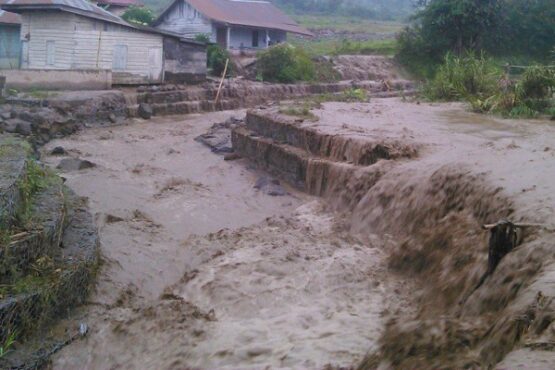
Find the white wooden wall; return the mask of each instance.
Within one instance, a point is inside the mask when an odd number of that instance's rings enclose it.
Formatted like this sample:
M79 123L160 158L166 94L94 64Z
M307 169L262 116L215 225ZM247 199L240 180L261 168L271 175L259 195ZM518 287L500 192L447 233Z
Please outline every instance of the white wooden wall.
M161 29L177 33L188 38L194 38L195 35L200 34L205 34L210 36L212 42L216 42L216 35L213 29L211 20L195 10L192 6L185 1L183 0L175 2L171 9L164 17L161 23L157 27Z
M24 13L22 19L22 27L21 36L23 41L29 33L28 47L23 47L28 56L23 58L24 63L22 68L39 69L113 69L114 63L114 51L117 46L127 46L127 62L124 70L113 71L131 74L146 80L161 81L163 64L163 35L142 32L134 29L63 12L51 13L39 13ZM46 50L49 43L54 42L54 55L49 55ZM52 65L47 61L55 61Z

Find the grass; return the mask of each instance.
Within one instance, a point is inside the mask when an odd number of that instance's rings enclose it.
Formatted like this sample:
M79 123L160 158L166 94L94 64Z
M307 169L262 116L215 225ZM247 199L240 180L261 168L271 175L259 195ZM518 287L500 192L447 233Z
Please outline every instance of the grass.
M329 39L312 40L300 38L291 38L291 44L304 48L311 56L332 55L386 55L391 56L395 54L397 50L397 43L395 39L383 40L351 41L347 40Z
M344 91L338 94L324 94L308 97L299 101L289 104L279 109L279 113L292 116L298 117L304 120L315 122L319 119L311 110L321 108L323 102L368 102L369 100L366 90L362 89L356 89L352 88Z
M293 18L301 25L307 28L315 30L322 29L332 29L336 31L344 31L356 33L368 33L391 34L392 36L403 29L404 25L400 22L384 21L370 20L362 18L339 16L315 15L300 15Z
M11 348L14 344L16 340L16 332L11 332L8 336L4 342L0 347L0 358L4 357L9 352Z
M313 122L318 121L318 117L311 112L312 107L305 102L304 102L299 106L289 106L280 108L279 113L291 116L299 117L301 119L311 121Z
M433 101L467 101L475 112L484 113L492 113L511 118L533 118L545 116L553 118L555 111L555 68L538 65L527 67L517 79L510 79L503 70L494 60L483 55L477 56L473 54L457 57L451 54L447 54L443 63L438 69L435 77L426 84L423 91L425 97Z

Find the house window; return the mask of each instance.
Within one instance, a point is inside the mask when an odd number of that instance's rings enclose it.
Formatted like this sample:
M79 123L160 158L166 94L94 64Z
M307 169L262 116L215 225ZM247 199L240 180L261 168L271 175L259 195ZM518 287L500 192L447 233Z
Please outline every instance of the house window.
M121 71L126 69L127 67L127 58L128 50L127 45L115 45L114 47L113 60L113 64L112 69L116 71Z
M252 32L252 47L258 47L259 45L259 32L256 30Z
M55 41L47 41L46 44L46 65L50 66L54 66L55 64Z

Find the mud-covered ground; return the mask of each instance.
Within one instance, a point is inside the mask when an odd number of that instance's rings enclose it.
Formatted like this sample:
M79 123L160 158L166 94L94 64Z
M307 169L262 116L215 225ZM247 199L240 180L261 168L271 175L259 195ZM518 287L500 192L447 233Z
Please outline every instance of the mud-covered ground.
M436 105L409 103L396 99L376 99L369 103L327 103L314 113L320 120L303 123L323 132L379 140L387 137L417 146L418 157L400 160L394 167L385 160L374 165L386 174L349 212L333 213L328 206L338 199L314 199L283 185L287 195L273 196L254 187L265 174L256 170L245 160L227 161L193 139L214 124L245 113L238 111L157 119L109 129L92 129L49 144L45 152L61 144L71 155L97 163L95 168L65 173L67 184L80 195L88 197L100 228L103 255L106 261L99 274L97 291L89 304L76 315L75 320L87 322L91 329L88 337L65 348L52 360L55 369L152 369L201 368L205 369L316 368L357 365L369 350L377 349L390 317L412 318L416 305L435 326L444 303L440 289L467 283L487 263L487 239L469 210L455 209L457 225L446 246L457 245L462 240L476 242L476 249L463 257L471 259L473 267L453 276L399 272L391 262L391 255L413 258L402 249L411 248L405 232L439 219L438 226L449 227L447 203L459 207L461 199L476 208L512 206L519 221L538 222L552 229L555 158L555 129L550 121L510 121L469 113L459 104ZM548 368L554 357L536 337L533 345L511 352L499 368ZM535 266L535 280L518 286L522 308L540 291L549 298L554 294L552 253L544 256L540 274ZM498 302L506 283L491 278L481 291L470 297L462 312L463 319L486 309L480 302L489 302L498 316L506 313ZM399 351L445 350L439 325L430 344L411 329L400 335ZM508 282L520 279L526 268L525 259L535 262L542 249L527 245L506 259L511 263L500 267L500 277L514 265L517 269ZM488 334L476 319L462 340ZM541 231L534 244L548 245L551 233ZM61 158L47 155L46 161L55 166ZM436 204L447 217L433 213ZM461 183L446 191L441 184L456 184ZM403 342L416 344L403 349ZM427 290L438 287L435 296ZM553 339L548 329L546 342Z
M102 253L105 263L99 273L97 289L89 304L76 315L75 320L90 325L88 338L70 345L54 358L53 367L57 369L174 369L189 366L199 368L317 368L329 364L347 366L361 360L366 352L375 345L388 313L403 306L399 295L405 284L389 277L384 268L383 239L364 243L348 235L342 223L324 210L321 200L311 198L281 184L286 195L274 196L265 191L266 174L255 170L246 160L228 161L193 139L216 122L221 122L232 116L241 117L245 112L238 111L159 119L106 129L91 129L65 139L52 142L44 150L45 154L57 146L63 146L70 156L94 162L97 167L63 173L68 185L80 195L88 197L100 230ZM55 167L63 157L45 155L45 161Z

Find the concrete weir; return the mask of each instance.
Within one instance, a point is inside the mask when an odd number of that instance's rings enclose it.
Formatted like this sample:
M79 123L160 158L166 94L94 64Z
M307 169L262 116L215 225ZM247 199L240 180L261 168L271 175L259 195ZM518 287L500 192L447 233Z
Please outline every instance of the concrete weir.
M232 142L234 150L241 155L251 159L276 175L286 180L298 188L314 195L325 196L332 192L342 179L354 176L377 177L381 171L369 166L381 160L393 160L416 157L418 145L402 143L396 140L369 140L356 135L340 135L328 133L311 127L310 123L299 122L295 118L264 110L252 110L247 113L245 125L232 130Z
M366 104L328 103L312 111L313 120L282 114L276 106L247 112L245 125L234 128L232 132L233 151L305 192L325 198L328 207L340 213L351 234L369 241L376 236L391 236L392 240L383 250L387 255L388 269L418 285L413 291L414 307L405 307L393 316L381 335L379 349L370 353L360 365L359 369L396 368L491 368L520 348L539 348L554 338L553 253L549 251L553 235L551 211L539 212L550 190L537 189L535 182L550 183L549 177L530 168L529 162L540 162L547 168L554 164L545 134L553 131L550 125L522 122L514 127L499 120L470 114L457 107L434 107L386 99ZM488 235L480 226L505 219L520 222L536 222L541 227L526 230L520 245L503 258L494 273L482 280L488 264ZM527 349L526 364L543 364L544 355ZM527 132L525 140L519 130Z

